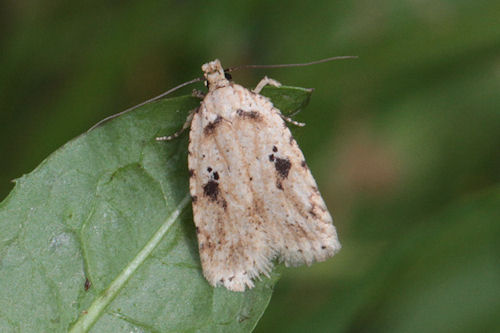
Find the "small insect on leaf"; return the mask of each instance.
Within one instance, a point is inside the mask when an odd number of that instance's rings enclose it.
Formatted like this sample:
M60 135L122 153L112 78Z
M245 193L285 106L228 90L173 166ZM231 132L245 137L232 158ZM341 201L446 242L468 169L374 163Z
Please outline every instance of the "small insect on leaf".
M84 286L84 290L87 291L90 289L91 285L92 285L90 280L87 277L85 280Z
M215 60L202 66L208 91L204 96L199 107L192 112L183 128L190 127L190 138L188 163L194 220L197 233L199 250L204 276L212 286L223 286L232 291L243 291L254 286L254 279L261 274L269 276L275 258L288 266L309 265L316 261L323 261L335 254L341 247L330 215L302 153L285 122L301 125L287 117L259 92L266 86L281 87L279 82L266 77L251 91L229 80L219 61ZM171 140L180 134L176 133L156 140Z

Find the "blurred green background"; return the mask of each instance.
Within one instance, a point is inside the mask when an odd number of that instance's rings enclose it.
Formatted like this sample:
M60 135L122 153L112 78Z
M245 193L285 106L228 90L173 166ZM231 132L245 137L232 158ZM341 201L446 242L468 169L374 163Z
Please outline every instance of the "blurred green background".
M316 88L310 105L295 118L308 124L294 131L336 222L343 249L333 260L311 266L284 270L268 309L255 332L445 332L500 331L500 97L500 1L423 0L375 1L152 1L77 1L3 1L0 13L0 151L0 197L4 198L14 185L9 181L33 170L47 155L100 120L201 74L200 64L218 57L226 67L249 63L266 64L304 62L337 55L357 55L361 58L303 68L241 71L232 76L238 82L252 87L266 74L286 84Z

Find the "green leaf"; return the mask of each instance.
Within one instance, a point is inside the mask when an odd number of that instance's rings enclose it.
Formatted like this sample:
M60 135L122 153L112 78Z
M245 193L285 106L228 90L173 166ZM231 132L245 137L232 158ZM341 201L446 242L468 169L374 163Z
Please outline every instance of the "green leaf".
M138 330L149 332L170 332L189 331L206 332L223 331L232 332L252 330L268 304L278 274L257 283L255 288L244 293L231 292L223 288L212 288L202 276L188 190L187 153L187 132L177 140L157 143L154 137L175 132L182 126L188 113L199 104L199 100L189 95L150 103L70 141L44 161L32 172L16 180L16 187L0 205L0 332L65 332L71 329L75 332L114 332ZM308 89L283 87L264 90L272 93L275 105L289 113L304 106L311 93Z
M275 106L279 108L282 114L289 116L301 110L306 107L309 102L313 89L309 89L297 87L284 86L280 87L266 86L260 93L265 96L270 98Z

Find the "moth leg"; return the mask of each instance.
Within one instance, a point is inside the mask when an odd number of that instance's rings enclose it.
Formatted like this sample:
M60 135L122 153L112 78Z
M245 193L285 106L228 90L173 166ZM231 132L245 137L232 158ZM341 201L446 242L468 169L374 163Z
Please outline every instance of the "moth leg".
M195 97L202 99L204 98L206 94L202 91L197 89L193 89L192 92L192 96Z
M281 119L283 119L288 122L296 126L301 127L303 127L307 124L300 122L296 121L289 117L285 116L282 114L279 115L283 118Z
M281 85L281 83L273 79L271 79L266 76L257 84L257 85L253 91L255 93L259 94L262 89L267 85L270 85L276 87L280 87Z
M275 86L276 87L280 87L281 83L273 79L269 78L266 75L258 84L254 90L252 91L255 93L260 93L261 90L267 85ZM286 121L295 125L299 127L301 127L305 126L305 123L298 122L280 113L280 116Z
M193 117L197 110L197 108L192 110L191 110L182 128L173 134L168 136L156 137L156 141L169 141L174 139L180 136L186 129L190 127Z
M288 116L291 118L295 116L301 112L302 110L303 109L299 109L297 110Z

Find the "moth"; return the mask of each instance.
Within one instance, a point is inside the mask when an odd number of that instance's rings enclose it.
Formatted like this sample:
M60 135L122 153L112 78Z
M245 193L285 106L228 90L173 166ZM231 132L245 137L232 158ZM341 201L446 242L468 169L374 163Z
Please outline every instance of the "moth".
M190 127L188 161L193 212L203 273L211 286L223 286L232 291L243 291L254 286L254 280L261 274L268 276L276 258L287 266L308 265L316 261L323 261L335 254L341 247L330 215L302 153L286 124L290 119L282 115L269 99L259 94L264 85L280 86L279 82L265 77L252 91L229 80L218 59L202 65L208 91L198 107L189 117L184 128ZM179 132L171 136L157 138L157 140L169 140L178 136Z
M202 100L198 108L192 111L181 130L169 136L157 137L158 142L176 139L185 129L190 128L188 154L189 184L200 257L204 276L212 287L223 286L232 291L241 292L254 287L254 281L262 274L269 277L275 259L289 266L307 265L330 258L341 248L332 219L299 147L287 126L287 121L299 126L303 125L281 114L268 98L259 94L266 85L281 86L276 80L264 77L254 89L250 90L231 81L229 72L241 68L261 68L305 66L334 60L357 58L353 56L340 56L307 63L279 65L249 65L224 70L218 59L202 65L203 76L184 83L133 107L104 119L92 127L89 131L103 123L148 103L157 100L186 85L203 80L208 88L208 93L196 93Z

